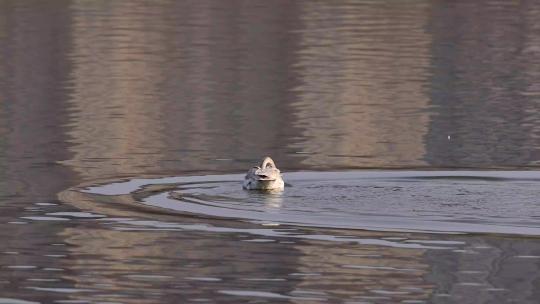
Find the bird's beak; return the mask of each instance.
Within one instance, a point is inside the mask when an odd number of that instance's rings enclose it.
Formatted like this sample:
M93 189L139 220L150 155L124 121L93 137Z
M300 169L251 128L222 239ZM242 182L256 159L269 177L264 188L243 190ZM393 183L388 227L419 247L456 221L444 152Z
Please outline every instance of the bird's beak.
M274 175L276 174L270 174L272 173L267 171L269 170L262 169L258 169L255 173L256 176L259 181L271 181L276 180L275 176Z

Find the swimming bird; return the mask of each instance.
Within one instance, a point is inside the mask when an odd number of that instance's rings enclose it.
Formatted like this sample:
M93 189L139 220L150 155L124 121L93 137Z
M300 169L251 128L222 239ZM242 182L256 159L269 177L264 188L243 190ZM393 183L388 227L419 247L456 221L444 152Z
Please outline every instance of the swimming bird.
M265 157L262 161L261 165L252 167L247 173L244 180L243 184L243 188L249 190L284 190L284 182L281 175L280 170L276 166L273 160L269 157Z

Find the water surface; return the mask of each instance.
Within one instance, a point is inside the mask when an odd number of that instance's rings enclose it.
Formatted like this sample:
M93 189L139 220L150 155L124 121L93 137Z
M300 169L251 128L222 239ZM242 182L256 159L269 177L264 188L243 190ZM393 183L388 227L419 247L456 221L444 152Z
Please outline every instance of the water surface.
M99 201L103 195L119 198L130 194L133 202L132 207L152 206L162 208L166 212L246 220L276 225L287 224L325 228L333 228L387 231L409 231L437 233L490 233L540 236L540 205L537 198L540 184L540 174L535 171L454 171L346 171L342 172L301 172L284 174L287 185L286 191L241 191L239 184L244 175L218 175L171 177L148 179L135 179L124 182L117 182L73 191L91 194L87 199Z
M115 1L111 2L0 0L0 303L168 303L189 302L230 303L423 303L536 303L539 295L540 253L536 172L540 161L540 68L540 7L536 1L342 1L335 3L304 1ZM281 198L249 195L237 188L238 176L265 155L271 155L291 182ZM415 178L417 170L452 170L458 173L433 173L441 178ZM141 182L142 191L118 193L116 186ZM197 206L204 202L213 213L196 211L184 199ZM462 170L472 170L477 178L447 178L464 174ZM373 179L368 170L395 170ZM113 185L109 194L87 191L106 188ZM202 175L193 185L181 184ZM209 183L210 174L222 183ZM341 178L345 170L355 178Z

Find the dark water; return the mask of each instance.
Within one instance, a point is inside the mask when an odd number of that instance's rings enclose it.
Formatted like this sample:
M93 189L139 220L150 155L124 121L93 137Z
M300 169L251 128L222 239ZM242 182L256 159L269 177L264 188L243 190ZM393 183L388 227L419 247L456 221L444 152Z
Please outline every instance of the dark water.
M290 225L361 230L425 232L430 233L486 233L540 236L540 204L538 200L538 189L540 185L540 174L536 171L525 172L521 171L408 171L358 172L341 171L337 172L302 172L285 174L284 178L289 183L286 191L273 192L239 191L239 183L243 178L243 174L170 177L150 179L134 179L79 189L71 189L59 195L75 205L80 200L96 203L102 201L104 195L109 200L131 198L134 209L149 206L158 207L163 212L196 215L206 215L219 218L240 219L271 225Z
M535 1L337 1L154 1L0 1L0 299L0 303L399 303L536 303L540 297L540 201L536 195L540 148L540 5ZM249 211L246 217L188 211L174 193L186 191L186 186L164 183L154 178L232 174L244 171L265 155L271 155L291 182L281 198L251 197L233 186L232 175L217 186L203 187L212 178L206 177L190 188L199 206L218 201L217 212ZM136 182L149 177L138 191L105 196L83 191L80 187ZM473 170L475 178L449 178L448 173L432 172L431 178L418 179L400 170ZM397 169L406 178L360 179L367 169ZM161 194L181 207L177 210L143 203ZM355 169L348 183L324 174ZM493 170L516 170L511 177L493 177ZM301 213L301 218L286 219L292 211ZM294 171L312 171L307 179ZM429 219L439 224L422 228Z

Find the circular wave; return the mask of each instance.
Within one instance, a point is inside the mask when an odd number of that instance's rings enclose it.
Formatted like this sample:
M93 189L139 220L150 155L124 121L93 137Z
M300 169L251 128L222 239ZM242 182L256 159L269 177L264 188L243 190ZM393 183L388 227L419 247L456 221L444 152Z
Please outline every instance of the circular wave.
M88 194L103 196L132 196L137 204L155 207L168 212L239 220L278 225L282 224L330 228L388 231L408 231L438 233L491 233L533 235L540 235L540 201L538 197L540 182L540 173L529 171L426 171L362 172L300 172L284 174L287 184L285 191L278 193L267 193L241 190L242 174L173 177L149 179L135 179L90 187L82 190Z

